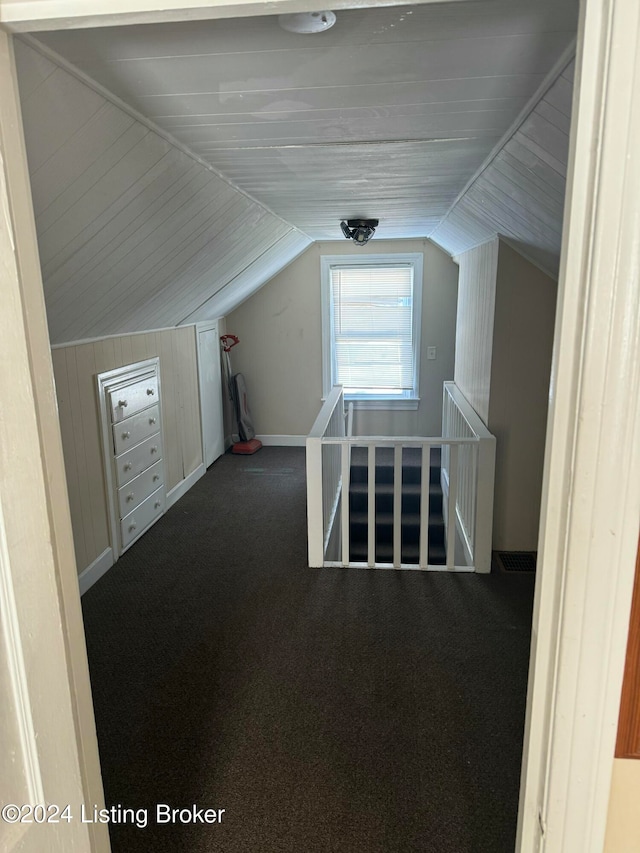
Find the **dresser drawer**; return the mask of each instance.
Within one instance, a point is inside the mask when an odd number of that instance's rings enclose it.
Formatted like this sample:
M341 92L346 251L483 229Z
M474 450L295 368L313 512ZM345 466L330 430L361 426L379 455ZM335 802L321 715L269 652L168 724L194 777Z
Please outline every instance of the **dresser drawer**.
M124 420L113 426L113 437L115 454L119 455L136 445L148 437L158 432L160 428L160 421L159 406L155 405L148 409Z
M115 458L116 476L117 486L123 486L162 458L162 447L161 434L157 433L135 447Z
M164 513L165 501L164 489L160 488L140 504L136 509L121 520L121 531L122 547L125 548L151 524L155 520Z
M118 423L136 413L156 403L158 399L158 381L157 376L150 376L144 379L125 385L108 393L108 404L110 409L112 423Z
M118 499L119 513L121 518L131 512L144 500L152 493L163 485L163 462L160 460L128 483L118 489Z

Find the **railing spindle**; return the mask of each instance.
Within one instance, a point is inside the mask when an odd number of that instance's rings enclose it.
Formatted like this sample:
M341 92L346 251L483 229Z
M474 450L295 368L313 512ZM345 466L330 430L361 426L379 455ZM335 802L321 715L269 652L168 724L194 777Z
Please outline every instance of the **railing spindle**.
M445 505L447 520L446 540L447 552L446 568L452 570L464 568L455 564L459 531L465 566L480 572L490 570L495 438L488 431L454 383L445 383L443 394L443 436L439 438L372 436L354 439L346 436L351 430L352 409L345 418L343 391L337 387L332 390L307 440L307 470L309 553L309 565L350 565L350 509L351 447L358 446L367 447L367 566L376 567L376 448L394 448L393 466L392 565L402 567L402 464L405 448L420 448L422 465L418 568L428 568L429 553L430 475L431 447L440 447L443 484L448 493Z
M394 448L393 489L393 564L395 568L399 568L401 564L401 546L402 496L402 466L403 450L401 444L396 444Z
M374 443L368 445L368 473L367 482L368 504L368 525L367 523L368 539L367 560L369 567L374 567L376 562L375 549L375 460L376 451Z
M419 564L421 568L426 568L428 563L429 527L430 503L430 461L431 449L429 445L424 444L422 447L421 460L421 487L420 510L419 553Z
M342 562L343 566L348 566L350 559L350 499L349 495L350 489L350 449L347 443L343 443L341 447L341 465L342 469L341 474L342 487L341 504Z

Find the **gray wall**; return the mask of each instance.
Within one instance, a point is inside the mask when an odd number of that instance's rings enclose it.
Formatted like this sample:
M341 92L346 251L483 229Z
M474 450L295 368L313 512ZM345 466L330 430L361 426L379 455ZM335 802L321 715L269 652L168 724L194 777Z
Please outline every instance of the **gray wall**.
M488 427L496 437L496 476L494 510L494 549L499 550L533 550L537 548L549 389L557 291L557 283L501 240L498 256L489 414Z
M320 277L320 256L324 254L361 255L400 252L423 252L424 258L420 380L420 405L416 411L364 411L355 413L354 433L363 434L414 435L440 435L441 429L442 383L453 377L457 290L457 267L449 257L428 240L374 240L365 247L358 248L344 241L317 243L226 318L226 329L240 337L241 344L232 351L233 371L245 373L256 433L270 435L307 435L322 405ZM437 346L437 360L426 361L427 346Z
M459 256L460 271L455 376L456 382L497 439L493 545L496 550L535 550L537 546L548 400L557 286L555 281L501 240L496 239Z

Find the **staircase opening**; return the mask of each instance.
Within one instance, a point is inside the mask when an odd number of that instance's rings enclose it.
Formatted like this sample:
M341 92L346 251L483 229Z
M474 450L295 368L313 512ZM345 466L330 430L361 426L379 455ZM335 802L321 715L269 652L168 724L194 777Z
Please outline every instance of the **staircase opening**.
M423 475L428 477L429 511L428 562L432 565L446 565L445 527L443 513L443 494L441 485L440 448L429 448L430 463L428 471L423 472L421 449L408 447L402 449L401 502L401 563L419 565L421 499ZM378 447L375 454L375 560L379 563L393 562L394 483L394 454L392 448ZM349 497L350 543L350 561L366 563L368 543L368 469L367 450L363 446L352 449Z

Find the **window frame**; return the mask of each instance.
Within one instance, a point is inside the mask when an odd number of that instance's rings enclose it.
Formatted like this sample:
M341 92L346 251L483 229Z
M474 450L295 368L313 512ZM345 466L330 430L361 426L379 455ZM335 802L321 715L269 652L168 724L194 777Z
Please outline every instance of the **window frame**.
M419 377L422 316L423 264L423 253L395 253L391 254L370 254L360 257L353 255L321 255L322 364L323 401L327 396L334 384L333 339L331 313L331 267L372 267L402 265L409 264L413 269L412 349L413 353L413 390L400 396L391 397L374 394L345 394L345 399L354 403L354 408L376 410L400 409L417 410L420 401L419 390Z

